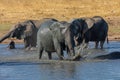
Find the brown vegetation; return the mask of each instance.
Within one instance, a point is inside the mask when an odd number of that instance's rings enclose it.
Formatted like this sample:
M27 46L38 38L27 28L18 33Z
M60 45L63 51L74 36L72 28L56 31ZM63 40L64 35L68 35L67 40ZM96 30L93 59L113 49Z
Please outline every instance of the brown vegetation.
M109 39L116 39L120 40L120 26L119 28L120 22L120 0L0 0L0 24L14 24L20 21L22 21L30 19L39 19L46 18L50 17L55 18L59 20L66 20L68 21L74 18L85 17L100 16L101 16L108 22L109 26ZM5 27L2 25L0 25L0 37L9 30L8 29L12 26L7 27L3 29L2 27Z

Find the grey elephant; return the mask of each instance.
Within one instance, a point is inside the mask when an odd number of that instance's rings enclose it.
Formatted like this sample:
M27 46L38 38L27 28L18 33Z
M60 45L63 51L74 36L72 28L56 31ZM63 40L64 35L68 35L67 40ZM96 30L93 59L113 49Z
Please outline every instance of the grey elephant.
M44 49L48 54L49 59L52 59L52 54L50 53L55 52L57 52L57 54L60 59L64 59L64 57L63 50L67 49L68 54L71 56L75 55L74 48L75 43L74 45L74 39L73 35L71 31L70 23L64 22L66 21L61 22L57 21L49 20L41 24L40 28L37 34L37 43L39 55L39 59L41 59L43 51Z
M26 49L34 49L36 47L37 39L37 33L41 23L45 21L46 20L51 19L49 18L44 18L46 19L36 20L27 20L23 22L21 22L17 24L5 35L0 39L0 43L6 39L8 38L12 38L16 37L18 39L24 39L24 45Z
M77 42L80 44L81 44L81 42L83 47L87 47L89 41L91 41L95 42L95 48L98 48L98 45L100 41L100 46L102 50L104 43L106 39L107 38L107 42L108 42L108 38L107 35L108 37L108 24L107 23L102 17L98 16L95 16L91 18L84 18L76 19L72 22L76 22L80 23L79 26L81 29L80 33L78 34L81 34L77 37L79 38Z

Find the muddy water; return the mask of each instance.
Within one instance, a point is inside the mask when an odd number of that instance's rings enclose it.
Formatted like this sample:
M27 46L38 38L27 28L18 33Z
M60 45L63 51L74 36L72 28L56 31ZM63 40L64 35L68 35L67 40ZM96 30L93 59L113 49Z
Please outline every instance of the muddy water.
M37 51L27 51L23 49L23 45L21 44L17 44L16 47L18 49L10 50L6 48L8 46L5 44L0 44L0 80L119 80L120 78L120 71L119 69L120 65L120 61L119 59L115 60L93 60L91 59L95 56L106 54L107 54L114 51L120 51L120 42L118 42L112 41L114 42L110 42L110 44L105 44L105 49L103 50L97 49L99 50L93 49L93 43L90 43L90 49L84 50L85 51L81 54L87 57L89 59L86 61L76 61L78 62L70 61L59 61L57 56L54 52L53 55L53 60L48 60L46 52L42 57L42 60L39 60Z

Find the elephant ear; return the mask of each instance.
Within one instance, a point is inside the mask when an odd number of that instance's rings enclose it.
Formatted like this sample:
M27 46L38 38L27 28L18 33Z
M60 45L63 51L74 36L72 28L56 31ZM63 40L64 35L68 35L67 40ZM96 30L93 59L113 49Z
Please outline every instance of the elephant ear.
M86 18L88 19L85 19L85 25L89 28L93 27L94 23L94 20L90 18Z
M62 28L62 34L65 34L66 32L70 27L71 23L65 22L60 23L63 24L59 27Z
M51 31L55 31L59 29L60 29L60 25L62 25L58 22L55 22L49 27Z
M25 24L23 24L26 28L24 32L25 37L28 37L32 35L34 31L35 27L34 23L30 20L25 22L23 23Z
M50 26L50 30L52 30L54 32L59 32L63 34L65 33L68 28L68 26L70 26L70 24L68 25L67 23L59 22L55 22Z
M23 29L21 23L19 21L19 23L14 25L10 30L10 32L12 32L10 36L11 37L16 37L18 40L20 38L22 33L23 33Z

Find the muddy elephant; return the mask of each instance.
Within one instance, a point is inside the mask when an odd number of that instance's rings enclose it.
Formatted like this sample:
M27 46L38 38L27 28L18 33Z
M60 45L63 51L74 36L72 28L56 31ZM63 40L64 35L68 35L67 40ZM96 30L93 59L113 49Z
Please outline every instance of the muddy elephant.
M79 23L80 23L79 26L81 29L80 33L78 34L81 34L77 37L80 38L76 41L80 44L81 44L81 42L83 47L87 47L89 41L91 41L95 42L95 48L98 48L99 41L100 42L100 46L102 50L104 43L107 37L107 39L107 43L108 41L107 35L108 37L108 26L107 22L101 17L99 16L95 16L91 18L84 18L76 19L73 21L77 23L74 24Z
M75 55L74 48L75 43L74 42L74 38L72 32L71 33L70 23L64 22L55 21L51 20L52 21L48 20L50 21L45 21L45 22L41 24L40 28L37 34L37 43L39 55L39 59L41 59L43 51L44 49L48 54L49 59L52 59L52 54L50 53L55 52L56 52L58 56L60 59L64 59L63 49L64 50L66 50L67 48L68 55L71 56Z
M34 49L36 47L37 39L37 33L41 23L46 20L51 19L49 18L44 18L46 19L36 20L27 20L23 22L21 22L17 24L5 35L0 39L0 43L6 39L9 38L25 39L24 40L24 45L26 49Z

